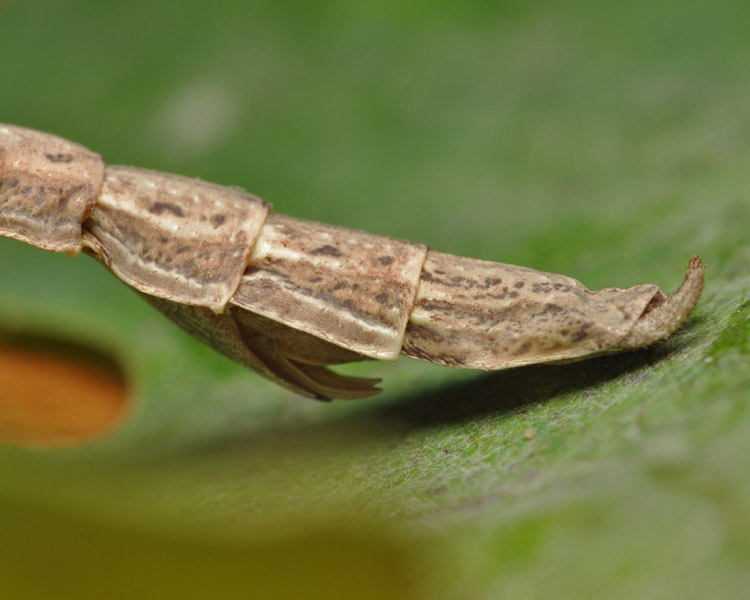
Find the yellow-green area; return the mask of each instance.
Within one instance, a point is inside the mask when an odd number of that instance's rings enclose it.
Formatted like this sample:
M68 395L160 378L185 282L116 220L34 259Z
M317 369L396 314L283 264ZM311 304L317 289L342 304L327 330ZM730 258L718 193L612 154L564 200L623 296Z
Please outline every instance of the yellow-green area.
M41 339L101 351L120 365L129 389L128 411L118 428L82 445L66 448L0 446L0 596L12 598L386 598L740 598L750 586L750 4L742 0L374 2L41 1L0 3L0 121L57 133L99 152L111 163L140 166L242 187L271 201L278 212L428 244L436 250L564 273L594 289L655 282L668 292L678 287L690 256L699 253L708 266L705 295L694 314L671 339L647 350L562 366L537 366L491 374L445 369L406 359L347 367L345 371L385 379L381 396L355 402L319 403L300 398L221 358L179 331L93 260L48 254L12 240L0 240L0 336Z

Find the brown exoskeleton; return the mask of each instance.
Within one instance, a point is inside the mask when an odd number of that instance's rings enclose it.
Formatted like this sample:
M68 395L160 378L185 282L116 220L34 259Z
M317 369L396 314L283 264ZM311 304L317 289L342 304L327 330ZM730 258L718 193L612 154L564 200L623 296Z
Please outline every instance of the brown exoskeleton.
M701 295L704 266L697 256L690 261L683 285L669 297L652 284L625 289L609 288L592 292L572 278L509 265L442 254L422 245L275 214L266 202L247 193L193 179L130 167L107 166L100 156L79 145L46 133L0 124L0 235L17 239L44 249L76 255L82 251L96 258L172 320L220 352L300 394L317 398L358 398L378 393L377 380L347 377L330 371L326 366L365 359L394 360L401 354L452 367L492 370L545 362L569 362L602 353L642 347L667 337L687 318Z

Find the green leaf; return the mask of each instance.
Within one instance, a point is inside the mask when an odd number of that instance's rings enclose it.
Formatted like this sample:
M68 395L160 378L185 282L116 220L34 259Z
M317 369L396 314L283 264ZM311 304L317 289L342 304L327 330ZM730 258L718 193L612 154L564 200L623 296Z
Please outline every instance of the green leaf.
M82 347L116 365L129 393L126 411L118 426L81 445L61 448L0 446L0 589L12 598L146 597L228 597L244 591L270 597L738 597L747 586L750 554L750 408L750 256L747 170L750 159L749 5L741 0L636 2L375 3L218 3L134 1L118 5L84 1L0 4L0 55L4 56L1 120L55 133L99 151L109 163L137 165L240 186L273 202L277 212L422 242L437 250L564 273L594 289L650 282L675 290L690 256L699 253L708 266L705 296L689 321L670 340L644 351L561 366L537 366L490 374L455 371L407 360L345 367L350 372L385 378L382 396L357 402L317 403L296 397L204 348L170 324L92 260L51 255L11 240L0 240L0 335L11 340L46 340L78 358Z

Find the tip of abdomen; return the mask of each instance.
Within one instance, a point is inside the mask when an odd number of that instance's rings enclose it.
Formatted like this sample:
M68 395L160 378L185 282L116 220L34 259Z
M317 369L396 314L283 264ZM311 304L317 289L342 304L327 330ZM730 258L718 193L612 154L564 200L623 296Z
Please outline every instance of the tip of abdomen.
M699 256L695 256L689 261L684 281L678 290L668 297L661 296L654 299L646 308L641 316L636 322L628 334L623 337L617 345L617 349L626 349L643 347L664 339L676 330L685 320L693 310L700 298L703 287L705 266Z

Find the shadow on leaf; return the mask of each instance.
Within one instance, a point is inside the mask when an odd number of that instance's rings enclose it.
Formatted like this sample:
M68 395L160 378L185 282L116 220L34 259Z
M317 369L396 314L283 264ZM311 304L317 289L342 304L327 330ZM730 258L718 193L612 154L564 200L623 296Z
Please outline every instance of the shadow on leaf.
M366 415L405 428L429 428L443 425L461 423L508 413L523 405L547 401L559 395L578 392L629 375L637 382L646 377L648 373L638 373L645 368L655 366L690 344L689 330L698 324L694 320L680 328L681 335L647 349L618 354L607 355L569 364L551 365L535 365L491 373L426 392L404 397L384 407L379 407Z

